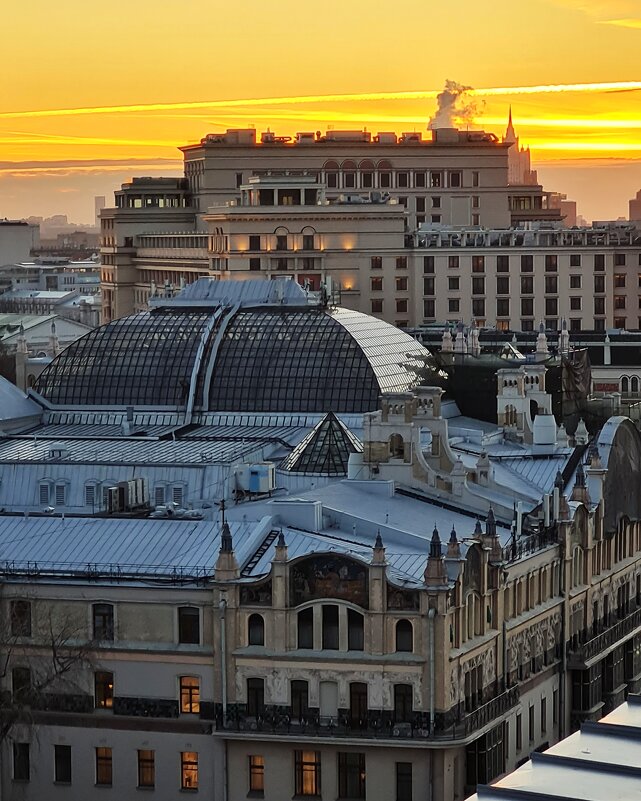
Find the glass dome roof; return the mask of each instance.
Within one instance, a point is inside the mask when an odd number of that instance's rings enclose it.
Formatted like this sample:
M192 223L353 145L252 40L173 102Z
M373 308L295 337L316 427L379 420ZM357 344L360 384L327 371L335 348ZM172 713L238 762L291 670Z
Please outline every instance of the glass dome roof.
M195 409L212 411L321 413L360 413L377 409L380 392L405 391L419 382L417 372L427 351L406 333L374 317L341 308L271 306L238 309L234 315L221 314L221 307L185 309L160 308L116 320L84 336L65 349L43 372L34 387L50 404L68 406L135 406L185 408L192 389Z

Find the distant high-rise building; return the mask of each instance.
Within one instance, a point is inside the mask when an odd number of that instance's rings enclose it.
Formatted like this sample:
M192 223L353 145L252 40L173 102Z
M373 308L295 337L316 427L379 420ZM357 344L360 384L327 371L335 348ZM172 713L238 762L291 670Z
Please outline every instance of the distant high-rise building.
M634 198L629 201L629 220L634 221L641 221L641 190L639 190Z
M577 226L577 202L568 199L567 194L555 192L551 192L548 197L548 204L550 208L559 208L563 217L565 226L569 228Z
M95 196L94 200L95 214L95 221L94 223L96 227L100 227L100 215L101 211L105 208L106 204L106 196Z
M520 147L519 142L519 137L516 135L512 118L512 110L510 105L508 123L505 136L503 138L503 143L512 145L508 152L508 185L525 185L530 186L538 184L537 172L531 168L531 157L529 148Z

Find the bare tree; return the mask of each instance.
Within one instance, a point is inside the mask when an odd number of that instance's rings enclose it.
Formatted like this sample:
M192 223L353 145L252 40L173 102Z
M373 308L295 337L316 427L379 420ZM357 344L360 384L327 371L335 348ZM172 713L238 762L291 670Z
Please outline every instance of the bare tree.
M31 611L33 602L22 598L4 600L0 630L0 679L4 688L0 691L0 744L10 737L15 726L33 726L42 712L91 712L92 698L87 689L87 674L94 669L93 655L96 644L86 639L86 630L82 630L50 605L38 604L38 625L32 630Z

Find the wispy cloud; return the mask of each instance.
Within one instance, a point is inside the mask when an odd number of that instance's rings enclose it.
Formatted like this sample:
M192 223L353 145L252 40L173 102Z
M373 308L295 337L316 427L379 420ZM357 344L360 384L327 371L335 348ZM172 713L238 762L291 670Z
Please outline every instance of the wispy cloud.
M157 158L139 159L133 158L131 159L91 159L83 160L17 161L0 161L0 178L9 176L22 177L38 176L43 174L54 175L66 175L71 174L121 172L131 167L137 169L151 169L156 170L160 168L171 170L180 168L182 164L182 159Z
M641 28L641 12L639 0L553 0L557 5L582 12L598 23L637 29Z
M641 29L641 18L625 18L623 19L616 19L604 20L602 23L626 28Z
M440 90L414 90L396 92L313 95L217 100L171 103L134 104L56 109L37 109L17 111L5 111L0 114L0 118L54 117L165 111L245 107L265 107L299 105L307 105L328 102L383 101L396 100L435 99ZM571 92L576 93L630 90L641 90L641 81L620 81L614 82L534 85L530 86L493 87L470 90L469 94L480 97L522 95Z

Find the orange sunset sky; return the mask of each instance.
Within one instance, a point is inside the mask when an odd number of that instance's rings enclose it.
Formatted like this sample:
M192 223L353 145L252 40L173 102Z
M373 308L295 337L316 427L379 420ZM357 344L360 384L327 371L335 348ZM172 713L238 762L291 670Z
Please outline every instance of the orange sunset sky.
M94 4L79 0L33 0L9 4L2 10L3 76L0 95L0 218L65 213L76 222L93 220L93 196L105 194L111 203L113 189L132 175L177 174L181 167L177 145L199 140L207 132L254 125L259 132L269 127L283 134L334 127L400 131L424 130L435 106L435 95L449 78L473 87L474 125L503 134L510 102L520 140L529 145L544 188L564 192L579 202L579 212L590 220L627 216L627 202L641 186L641 0L512 0L440 2L409 0L399 3L358 0L245 0L236 3L217 0L115 0Z

